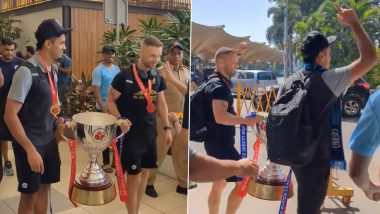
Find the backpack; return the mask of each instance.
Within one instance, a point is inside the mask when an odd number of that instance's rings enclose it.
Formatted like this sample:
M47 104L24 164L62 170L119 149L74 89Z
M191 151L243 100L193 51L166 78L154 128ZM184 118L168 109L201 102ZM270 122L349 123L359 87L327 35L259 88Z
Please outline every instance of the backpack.
M217 76L213 75L205 82L198 87L193 94L190 99L190 140L197 142L204 142L208 133L209 120L208 109L206 109L206 102L209 101L205 91L207 87L221 79Z
M308 96L308 90L310 89L311 83L321 78L321 73L315 72L305 75L302 71L291 77L284 85L283 92L274 103L269 113L267 120L267 147L268 159L272 162L283 165L296 167L303 166L309 163L313 157L318 147L318 143L310 110L310 96ZM316 117L318 122L320 117Z

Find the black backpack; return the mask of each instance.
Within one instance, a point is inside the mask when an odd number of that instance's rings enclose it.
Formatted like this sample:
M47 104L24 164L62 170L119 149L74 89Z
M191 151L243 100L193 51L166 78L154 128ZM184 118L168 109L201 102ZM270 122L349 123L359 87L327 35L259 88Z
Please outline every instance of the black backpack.
M212 75L209 79L198 87L193 94L190 99L190 140L197 142L204 142L208 132L209 120L208 110L206 108L206 104L209 99L208 98L205 92L207 87L216 82L221 78L216 75Z
M308 91L310 87L311 83L321 78L321 74L318 72L313 72L310 74L304 74L303 72L299 72L291 77L285 84L281 94L274 103L269 113L267 120L267 147L268 159L272 162L283 165L299 167L308 164L313 157L318 146L318 142L315 131L314 126L310 112L311 105L309 100Z

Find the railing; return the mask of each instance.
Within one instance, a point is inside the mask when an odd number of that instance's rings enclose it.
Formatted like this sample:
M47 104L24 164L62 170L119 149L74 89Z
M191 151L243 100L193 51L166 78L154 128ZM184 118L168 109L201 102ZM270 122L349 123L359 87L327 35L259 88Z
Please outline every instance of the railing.
M191 0L130 0L128 1L129 5L150 8L162 9L173 10L190 10L191 8ZM0 10L1 12L5 12L34 5L49 1L55 1L53 0L0 0ZM84 1L103 2L103 0L82 0Z
M144 7L161 9L176 10L190 10L191 8L191 0L130 0L128 1L129 5Z
M46 0L0 0L1 4L0 6L1 12L5 12L10 11L16 9L22 8L34 5L42 3L48 1Z
M257 112L255 111L264 112L269 112L270 108L272 107L273 103L277 96L277 93L273 84L271 87L261 86L255 83L252 87L248 84L244 86L239 81L236 88L237 102L237 114L240 115L244 108L246 112Z

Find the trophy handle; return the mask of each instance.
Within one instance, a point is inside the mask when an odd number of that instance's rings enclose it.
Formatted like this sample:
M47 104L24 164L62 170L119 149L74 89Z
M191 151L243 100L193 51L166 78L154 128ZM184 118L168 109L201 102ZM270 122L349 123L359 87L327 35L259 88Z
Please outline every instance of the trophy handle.
M64 119L64 127L72 129L74 126L74 121L71 119ZM60 134L59 136L59 140L57 141L61 142L59 141L63 141L67 143L72 139L70 139L65 136L63 135L65 134Z
M132 125L130 121L127 119L123 117L118 117L116 123L117 126L120 127L122 127L120 126L124 123L130 123L130 125ZM120 139L122 137L127 133L130 131L128 129L128 131L124 133L123 131L120 135L119 134L116 138L116 140Z

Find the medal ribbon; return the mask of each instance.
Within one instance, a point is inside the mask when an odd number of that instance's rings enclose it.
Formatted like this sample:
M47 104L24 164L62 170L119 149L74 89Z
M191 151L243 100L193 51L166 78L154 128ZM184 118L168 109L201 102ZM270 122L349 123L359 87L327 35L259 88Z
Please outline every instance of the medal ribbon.
M279 212L279 214L285 214L286 210L287 202L287 200L289 196L290 186L292 174L292 170L290 170L287 178L286 183L282 196Z
M45 62L40 55L38 55L41 62L41 63L47 72L48 76L49 83L52 96L52 113L55 117L56 116L60 113L59 110L53 108L57 108L58 105L56 104L58 103L57 98L57 94L56 89L51 76L51 71L49 71L47 66Z
M247 125L243 124L241 124L240 129L240 133L241 153L241 157L243 158L247 158ZM248 189L248 185L251 179L251 177L245 177L241 183L239 189L238 194L241 198L245 197ZM258 150L256 153L255 148L258 147L259 149L259 144L261 144L257 142L259 141L257 137L257 140L254 145L254 158L256 161L257 163L257 156L255 159L255 157L258 153ZM246 116L246 118L251 118L256 116L257 115L253 112Z
M114 151L115 165L117 178L118 186L120 201L125 202L129 201L128 200L127 189L127 185L125 180L124 177L122 168L119 154L118 149L116 144L117 140L115 137L112 142L112 146ZM122 146L122 142L120 142L121 144Z
M73 186L75 178L76 172L76 151L77 145L75 141L74 140L70 140L69 142L69 146L71 157L71 173L69 186L68 195L71 202L74 206L75 207L77 208L78 206L72 199Z
M156 111L156 108L152 101L151 97L150 96L152 89L152 80L149 79L148 82L148 89L146 89L137 72L136 66L137 65L133 64L133 73L136 80L138 84L140 89L142 92L144 96L146 101L147 101L147 111L150 113L152 113Z

